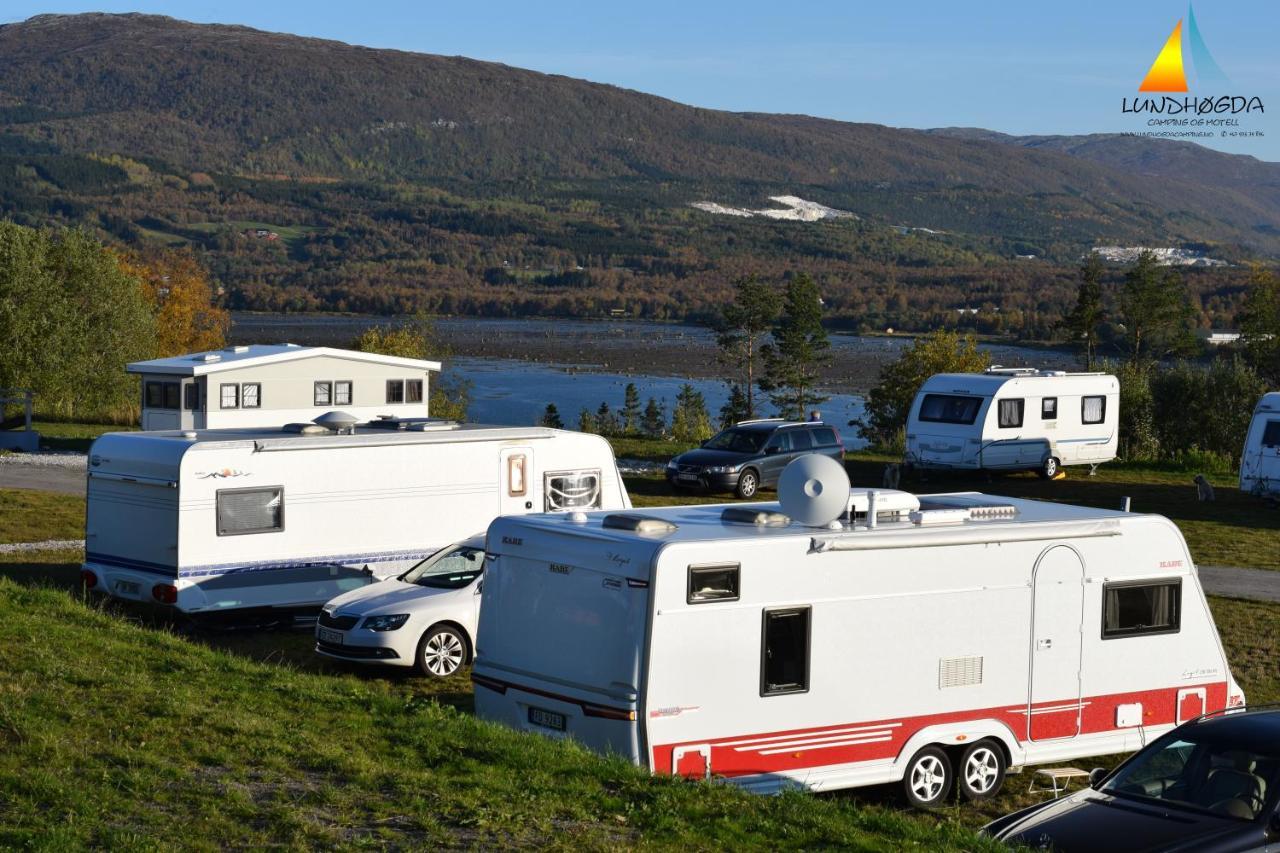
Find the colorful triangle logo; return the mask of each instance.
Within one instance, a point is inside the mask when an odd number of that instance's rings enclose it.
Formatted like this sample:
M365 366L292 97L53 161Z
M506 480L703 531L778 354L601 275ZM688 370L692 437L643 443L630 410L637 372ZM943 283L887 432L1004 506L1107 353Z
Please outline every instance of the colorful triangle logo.
M1187 92L1188 88L1183 64L1181 39L1183 21L1179 20L1143 80L1139 88L1140 92Z

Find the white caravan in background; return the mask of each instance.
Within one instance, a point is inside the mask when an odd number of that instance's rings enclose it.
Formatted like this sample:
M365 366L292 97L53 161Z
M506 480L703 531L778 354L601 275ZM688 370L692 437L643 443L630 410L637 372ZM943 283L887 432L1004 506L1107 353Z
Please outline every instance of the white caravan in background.
M885 489L851 493L841 467L788 484L789 469L831 462L811 455L791 463L779 491L783 502L498 518L488 529L486 575L473 680L477 715L522 730L573 739L601 752L619 754L655 773L724 778L759 793L794 787L822 790L901 781L911 803L926 807L942 803L955 780L970 800L994 795L1009 767L1132 751L1189 718L1246 701L1231 672L1189 552L1176 526L1162 517L968 493L917 496ZM805 493L835 497L836 507L804 519Z
M110 433L95 441L90 451L84 577L89 587L119 598L164 603L190 614L262 607L315 608L341 593L398 574L437 550L481 530L498 515L573 509L624 509L631 506L608 443L597 436L551 429L484 426L425 419L385 419L357 426L349 416L333 413L318 419L329 424L293 424L283 428Z
M1280 496L1280 392L1272 392L1264 395L1257 405L1245 440L1240 469L1240 491L1261 496Z
M906 464L921 468L993 470L1035 470L1048 479L1056 475L1062 465L1098 464L1114 459L1118 448L1119 384L1115 376L1099 373L1071 373L1023 368L991 368L981 374L937 374L926 380L912 405L906 429Z

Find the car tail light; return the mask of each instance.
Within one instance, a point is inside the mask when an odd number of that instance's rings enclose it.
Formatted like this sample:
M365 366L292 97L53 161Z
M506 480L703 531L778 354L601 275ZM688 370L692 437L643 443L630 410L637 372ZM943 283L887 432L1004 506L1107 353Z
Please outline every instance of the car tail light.
M83 568L80 574L82 582L85 588L90 589L95 588L98 583L98 577L93 571Z
M175 586L168 584L156 584L152 589L152 595L155 600L163 604L175 604L177 599L177 590Z

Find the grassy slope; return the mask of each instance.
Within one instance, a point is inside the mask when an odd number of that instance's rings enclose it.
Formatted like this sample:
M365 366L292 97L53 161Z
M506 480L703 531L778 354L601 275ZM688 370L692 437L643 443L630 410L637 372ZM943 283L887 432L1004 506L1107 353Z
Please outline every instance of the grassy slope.
M303 672L288 666L260 663L159 630L139 626L55 588L31 587L0 578L0 647L9 650L0 661L0 845L147 847L157 844L210 849L225 846L449 846L534 845L595 849L625 846L844 847L863 849L982 849L985 845L960 828L838 799L802 796L752 797L728 787L653 778L621 762L600 759L579 748L481 723L449 705L422 697L409 682Z
M0 543L36 542L53 539L82 539L84 534L85 501L82 497L25 489L0 489Z
M0 558L0 611L10 614L0 629L0 684L0 848L37 840L58 847L86 844L137 846L181 818L186 840L194 846L283 844L292 846L366 843L432 845L514 843L577 846L708 844L744 846L845 844L870 848L979 846L958 832L1039 800L1026 792L1027 776L1013 777L1001 796L980 806L952 804L932 816L901 812L890 789L864 789L828 795L757 799L721 788L655 780L566 746L520 736L473 721L470 687L465 675L438 682L381 672L353 675L311 653L309 632L290 631L173 634L151 620L81 603L73 593L80 555L71 552ZM1234 673L1254 703L1280 701L1280 606L1223 599L1210 600ZM64 816L57 828L47 823L49 813ZM1113 758L1086 761L1087 766L1111 765Z

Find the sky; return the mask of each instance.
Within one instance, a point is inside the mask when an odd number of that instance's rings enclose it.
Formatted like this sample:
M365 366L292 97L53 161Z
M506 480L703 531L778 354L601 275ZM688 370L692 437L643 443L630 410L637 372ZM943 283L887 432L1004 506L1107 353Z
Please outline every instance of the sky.
M1162 95L1139 95L1138 86L1176 24L1188 16L1187 0L1078 0L1074 3L1012 2L773 2L696 0L627 3L526 0L522 2L371 0L361 3L223 0L39 2L4 0L0 21L13 22L44 12L151 12L198 22L231 23L376 47L470 57L621 86L708 108L804 114L905 127L979 126L1013 134L1125 132L1151 132L1148 115L1123 114L1123 100ZM1211 138L1194 140L1220 149L1280 162L1280 4L1274 0L1200 0L1194 12L1204 43L1230 82L1199 87L1187 52L1192 95L1239 95L1260 97L1266 112L1237 116L1241 129L1263 135L1229 139L1213 128Z

